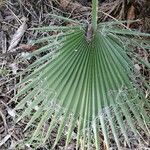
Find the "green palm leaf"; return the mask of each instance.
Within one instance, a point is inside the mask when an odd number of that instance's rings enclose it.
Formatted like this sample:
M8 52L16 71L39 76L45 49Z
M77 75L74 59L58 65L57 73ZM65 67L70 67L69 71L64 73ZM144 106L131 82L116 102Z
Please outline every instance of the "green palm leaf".
M30 141L31 143L35 138L39 136L39 132L42 128L43 124L51 119L47 132L43 133L43 142L46 142L54 128L59 125L56 139L53 148L57 144L62 135L67 124L69 123L68 132L66 139L66 148L70 141L74 128L77 127L77 140L76 149L80 146L83 148L89 149L94 139L94 144L97 150L99 150L101 141L100 142L99 132L101 131L104 137L104 141L109 149L111 142L110 144L109 132L111 131L118 148L121 149L121 143L119 139L118 127L121 132L126 142L130 147L130 140L128 134L128 128L132 131L135 137L140 137L139 130L135 127L138 122L141 131L142 129L146 134L148 133L147 128L149 122L149 118L144 107L147 102L143 97L134 80L133 81L134 74L133 70L134 66L132 61L128 55L128 52L132 51L128 46L128 51L124 48L122 39L120 39L120 35L125 34L135 36L137 33L118 29L116 30L109 29L102 30L101 26L98 28L96 33L91 41L87 42L83 28L78 26L69 28L67 27L62 27L60 28L55 26L51 27L38 28L38 30L46 30L50 31L54 29L59 31L62 30L68 31L64 34L59 41L59 46L53 45L53 38L43 38L38 40L37 42L42 42L45 40L51 40L50 44L40 49L32 55L37 55L37 54L47 50L51 52L51 49L55 50L52 56L50 52L32 64L28 69L33 70L31 74L21 81L22 82L17 86L19 90L20 85L23 87L14 98L18 98L23 95L27 95L16 105L16 110L24 108L22 115L19 116L18 121L24 117L33 114L33 115L30 121L27 125L26 129L31 126L35 122L39 121L38 126L33 135ZM38 111L34 108L38 106ZM26 105L29 100L30 104ZM145 36L145 34L140 34Z

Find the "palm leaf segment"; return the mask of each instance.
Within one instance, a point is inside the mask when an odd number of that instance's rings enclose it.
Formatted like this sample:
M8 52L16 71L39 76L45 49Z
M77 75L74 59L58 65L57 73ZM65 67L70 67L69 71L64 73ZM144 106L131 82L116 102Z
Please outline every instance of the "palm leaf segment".
M140 128L147 133L146 129L149 118L148 118L147 113L144 108L145 102L144 98L136 87L133 79L134 75L132 62L126 53L130 52L130 49L124 46L119 36L119 35L123 34L116 30L120 33L113 33L114 30L109 29L104 31L100 25L100 27L89 44L86 40L84 30L80 27L69 28L65 27L41 28L37 30L63 30L64 32L59 34L55 37L49 37L43 38L35 42L40 42L49 41L48 45L32 53L32 56L42 52L49 52L31 65L28 69L34 70L31 74L24 79L18 86L26 85L18 93L15 98L25 94L27 94L16 107L17 110L27 106L18 119L18 121L25 116L32 114L32 118L27 125L26 129L35 122L34 121L40 118L38 125L32 137L31 141L40 135L39 134L43 125L46 121L51 120L49 127L42 140L43 143L48 139L51 133L56 126L59 125L56 139L53 146L56 145L67 125L66 147L68 145L71 139L74 128L77 128L77 139L76 148L80 145L81 149L85 148L89 149L93 143L97 149L100 150L100 143L104 141L109 148L110 144L109 132L111 132L119 149L120 146L118 127L127 142L130 146L130 140L128 134L128 128L131 129L135 137L139 137L140 136L134 124L138 123ZM101 133L103 137L103 141L99 139ZM30 105L24 105L29 101ZM134 35L134 31L130 33ZM34 108L38 105L38 109Z

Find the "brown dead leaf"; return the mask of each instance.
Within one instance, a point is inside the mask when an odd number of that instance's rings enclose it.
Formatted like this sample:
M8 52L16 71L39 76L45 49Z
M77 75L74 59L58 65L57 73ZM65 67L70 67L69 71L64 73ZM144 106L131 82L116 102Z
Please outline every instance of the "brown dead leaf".
M4 5L5 1L6 0L0 0L0 7L2 7Z
M65 9L66 9L69 4L71 1L72 0L60 0L60 4L64 10Z
M30 52L31 50L31 52L36 50L37 49L39 48L36 46L24 44L20 44L19 47L19 48L24 50L28 52Z
M76 2L72 2L71 0L60 0L60 4L63 9L68 11L71 12L76 12L76 13L89 11L90 9L90 7L86 7L75 1Z
M12 51L12 49L13 49L17 46L21 39L21 38L24 34L27 28L27 23L26 25L27 20L28 19L24 17L22 20L23 20L23 23L22 24L15 33L12 38L12 39L10 43L10 47L9 45L8 51Z
M128 11L127 16L127 20L129 20L130 21L135 19L135 8L132 4ZM129 21L127 24L128 29L130 27L131 23Z

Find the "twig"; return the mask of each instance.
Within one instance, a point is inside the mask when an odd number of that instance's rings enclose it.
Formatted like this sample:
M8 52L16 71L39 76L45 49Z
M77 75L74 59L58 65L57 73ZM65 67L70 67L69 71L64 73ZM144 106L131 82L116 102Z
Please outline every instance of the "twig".
M8 127L6 121L6 119L3 113L1 107L0 110L0 115L3 121L5 129L5 132L7 132Z

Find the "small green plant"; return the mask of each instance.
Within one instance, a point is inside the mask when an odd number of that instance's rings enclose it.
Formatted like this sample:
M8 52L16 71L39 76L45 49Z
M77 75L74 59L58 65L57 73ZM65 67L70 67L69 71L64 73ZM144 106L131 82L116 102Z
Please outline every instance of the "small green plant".
M25 130L34 125L34 122L38 123L30 140L31 143L40 137L40 144L46 142L54 128L58 127L57 136L52 147L53 149L56 145L64 132L67 128L66 143L66 148L71 140L74 129L75 127L77 130L77 136L76 149L90 149L92 145L98 150L100 149L100 143L104 142L107 148L111 147L110 137L110 131L119 150L121 147L121 141L119 140L120 132L126 142L130 147L130 139L128 134L128 130L132 131L134 137L143 139L139 131L141 130L148 136L149 118L147 108L149 109L150 107L149 101L145 98L143 93L136 82L136 78L135 73L133 59L150 67L149 63L139 58L134 51L132 46L141 46L138 41L137 43L138 37L150 36L149 34L132 31L126 28L121 28L123 21L118 21L101 23L97 24L98 0L92 0L92 22L87 31L85 25L77 21L54 15L50 15L67 22L73 22L78 25L72 26L53 26L37 28L33 30L46 31L57 31L57 35L41 38L34 42L39 43L47 42L47 45L28 55L27 57L35 56L41 53L45 52L45 55L37 60L28 67L26 71L31 73L26 77L17 85L18 93L13 99L17 99L21 97L21 101L17 105L15 110L22 109L22 114L17 117L17 122L26 116L32 116L25 129ZM47 130L41 134L42 128L45 123L49 125ZM100 133L102 134L104 140L100 140ZM147 44L147 49L150 47ZM141 47L143 48L145 44Z

